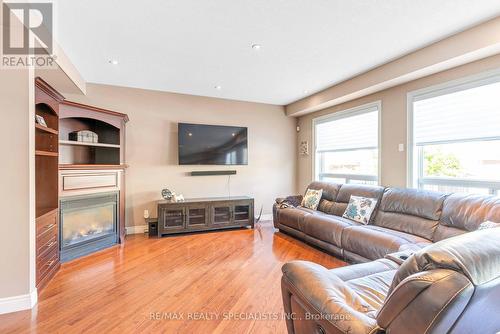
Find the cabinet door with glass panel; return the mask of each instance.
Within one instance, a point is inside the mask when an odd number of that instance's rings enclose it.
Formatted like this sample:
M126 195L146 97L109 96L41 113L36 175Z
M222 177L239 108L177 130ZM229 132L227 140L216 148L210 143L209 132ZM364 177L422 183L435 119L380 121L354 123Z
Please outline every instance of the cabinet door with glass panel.
M176 206L169 205L167 206L161 206L160 204L158 213L159 217L159 226L160 233L166 231L164 232L175 230L181 230L185 228L185 224L186 208L181 206L182 205Z
M209 223L209 219L208 210L206 205L198 204L200 205L190 205L186 207L186 227L189 229L195 229L208 227Z
M242 202L238 203L235 203L233 207L233 216L234 224L237 225L245 226L250 224L253 225L252 216L253 218L253 206L251 203L247 202Z
M211 221L212 225L233 225L233 204L226 202L221 203L215 203L211 205Z

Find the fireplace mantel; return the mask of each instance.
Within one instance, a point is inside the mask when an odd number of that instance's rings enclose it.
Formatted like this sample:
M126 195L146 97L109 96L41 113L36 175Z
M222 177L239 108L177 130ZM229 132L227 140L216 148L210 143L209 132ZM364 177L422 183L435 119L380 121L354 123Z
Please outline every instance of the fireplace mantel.
M117 195L117 220L116 224L118 236L117 242L123 243L125 236L125 173L127 166L125 162L125 125L129 120L126 114L69 101L61 103L60 114L59 147L61 153L59 157L59 198L62 203L70 203L72 199L99 197L101 194L112 193ZM76 141L73 132L89 131L95 133L96 142Z

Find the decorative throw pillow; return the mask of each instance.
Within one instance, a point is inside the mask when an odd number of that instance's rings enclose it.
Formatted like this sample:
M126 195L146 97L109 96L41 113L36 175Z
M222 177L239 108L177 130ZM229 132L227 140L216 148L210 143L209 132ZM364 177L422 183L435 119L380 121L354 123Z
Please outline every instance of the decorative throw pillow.
M482 223L479 226L478 230L488 229L491 228L500 227L500 223L496 223L491 221L486 221Z
M367 198L355 196L351 196L347 207L343 215L343 217L366 225L370 222L371 216L377 204L377 200L373 198Z
M323 190L322 189L318 190L311 189L307 189L305 196L304 196L302 201L301 206L314 210L316 210L318 206L321 199Z

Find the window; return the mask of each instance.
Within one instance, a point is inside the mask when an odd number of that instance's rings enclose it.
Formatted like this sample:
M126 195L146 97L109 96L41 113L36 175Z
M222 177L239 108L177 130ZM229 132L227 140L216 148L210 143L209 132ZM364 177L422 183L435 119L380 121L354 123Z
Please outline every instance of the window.
M344 183L371 184L378 184L379 158L379 117L380 103L378 102L318 118L313 121L315 146L314 159L316 180Z
M409 151L409 185L417 188L447 192L460 192L486 194L500 194L500 74L490 74L478 79L470 79L457 83L409 94L409 118L410 122Z

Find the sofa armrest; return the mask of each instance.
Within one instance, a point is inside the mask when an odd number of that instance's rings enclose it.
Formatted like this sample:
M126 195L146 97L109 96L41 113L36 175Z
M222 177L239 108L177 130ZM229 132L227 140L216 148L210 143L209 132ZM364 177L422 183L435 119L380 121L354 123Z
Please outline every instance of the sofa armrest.
M302 201L303 197L302 195L293 195L283 198L277 198L276 200L276 204L280 204L285 203L293 206L296 207L300 205Z
M317 331L327 333L370 333L378 328L375 316L376 312L365 302L344 282L338 277L322 266L317 264L304 261L292 261L283 266L282 288L284 307L286 314L288 332L296 334L308 333Z

